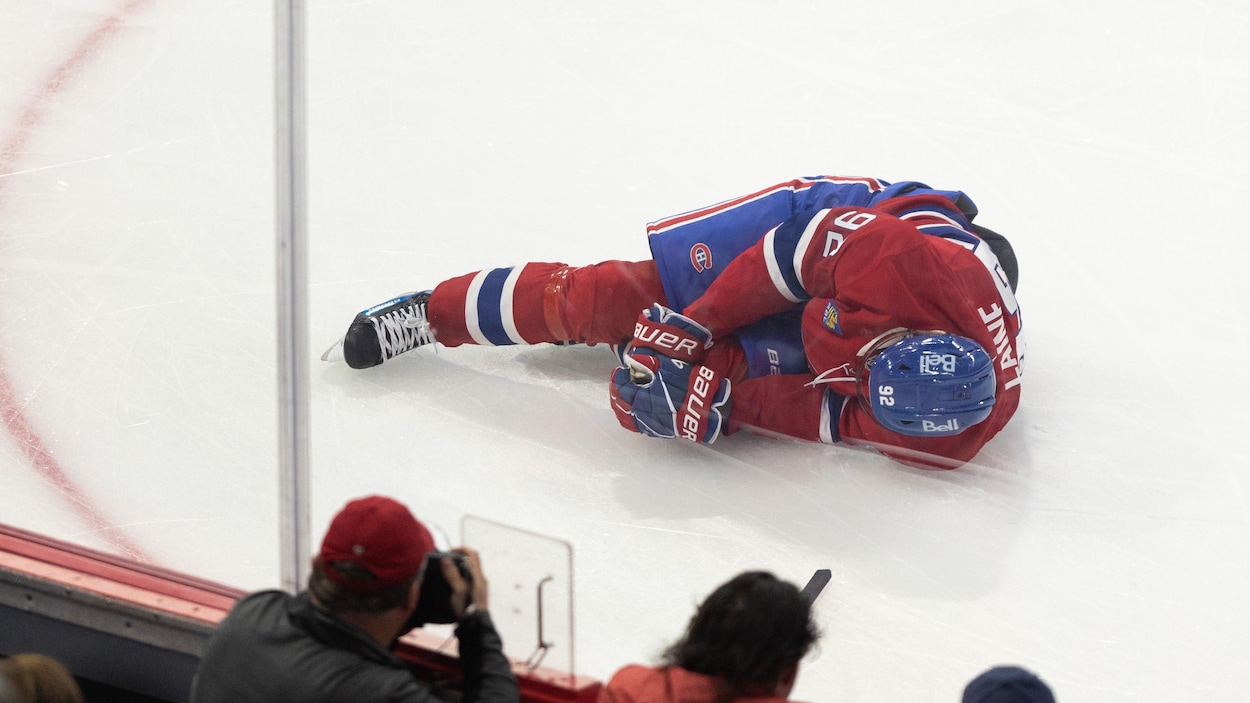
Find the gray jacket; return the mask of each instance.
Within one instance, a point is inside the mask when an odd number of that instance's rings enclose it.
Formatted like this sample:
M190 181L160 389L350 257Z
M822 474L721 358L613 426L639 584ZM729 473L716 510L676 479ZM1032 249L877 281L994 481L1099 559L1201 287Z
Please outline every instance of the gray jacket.
M362 632L312 604L306 592L293 596L283 591L261 591L240 600L210 638L192 684L191 703L235 703L285 701L296 703L329 703L334 701L440 703L448 697L437 693L413 676L406 664ZM517 703L520 699L518 685L502 649L502 642L487 612L479 611L464 619L456 628L464 680L463 703Z

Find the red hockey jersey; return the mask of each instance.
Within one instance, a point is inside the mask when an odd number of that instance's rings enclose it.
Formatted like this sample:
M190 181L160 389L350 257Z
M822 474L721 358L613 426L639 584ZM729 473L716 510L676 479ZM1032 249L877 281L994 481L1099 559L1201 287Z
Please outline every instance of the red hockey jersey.
M892 197L872 207L838 207L800 214L774 228L750 249L733 260L702 296L682 311L720 335L803 303L803 346L811 373L764 376L739 382L734 387L729 432L743 429L827 442L839 441L869 445L904 463L930 468L953 468L971 459L1008 421L1018 409L1024 349L1019 308L1007 279L988 245L951 216L952 203L938 195ZM875 342L907 330L944 332L974 339L996 359L996 398L990 417L954 436L920 437L894 433L877 423L859 396L856 379Z

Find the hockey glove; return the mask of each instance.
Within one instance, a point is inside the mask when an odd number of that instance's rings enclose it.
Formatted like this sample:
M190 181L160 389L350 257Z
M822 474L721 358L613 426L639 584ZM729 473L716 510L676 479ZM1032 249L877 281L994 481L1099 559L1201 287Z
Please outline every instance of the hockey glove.
M681 438L700 443L712 443L719 437L731 411L731 382L710 368L655 354L645 348L624 356L624 366L614 370L610 386L611 403L619 423L626 429L659 438Z
M660 355L685 362L697 363L703 359L707 350L712 344L712 335L709 330L693 320L655 302L651 307L641 313L635 326L633 338L625 352L626 356L636 350L652 350Z

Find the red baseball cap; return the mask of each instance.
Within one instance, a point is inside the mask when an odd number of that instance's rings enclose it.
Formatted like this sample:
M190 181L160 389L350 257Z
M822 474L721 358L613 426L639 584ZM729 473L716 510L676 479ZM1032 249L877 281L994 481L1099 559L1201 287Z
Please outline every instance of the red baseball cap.
M368 593L380 591L404 583L419 573L426 554L436 550L433 538L425 526L416 519L406 506L390 498L375 495L352 500L334 517L324 537L318 560L323 571L335 583L353 592ZM376 578L364 581L341 573L333 566L337 562L350 562L368 570Z

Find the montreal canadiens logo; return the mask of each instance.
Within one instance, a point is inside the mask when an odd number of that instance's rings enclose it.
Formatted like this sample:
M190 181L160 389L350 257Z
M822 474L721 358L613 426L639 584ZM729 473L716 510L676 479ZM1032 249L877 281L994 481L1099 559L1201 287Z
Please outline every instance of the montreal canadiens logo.
M690 254L691 263L695 270L700 273L711 268L712 264L712 253L709 247L703 243L697 243L691 247Z

